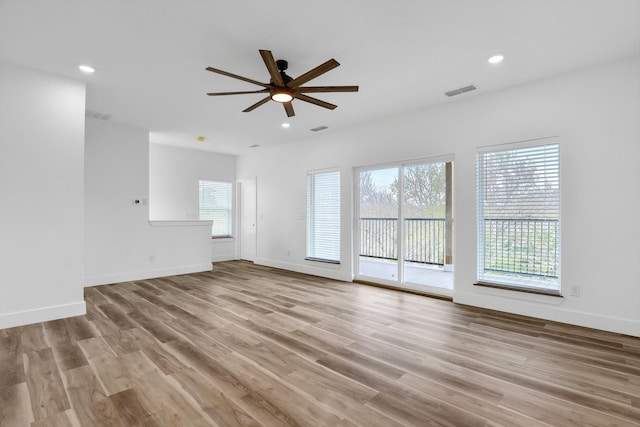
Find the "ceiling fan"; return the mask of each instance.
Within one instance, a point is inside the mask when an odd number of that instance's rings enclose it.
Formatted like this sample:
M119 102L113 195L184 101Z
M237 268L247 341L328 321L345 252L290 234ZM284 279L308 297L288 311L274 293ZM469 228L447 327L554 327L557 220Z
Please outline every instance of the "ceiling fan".
M338 106L307 95L308 93L345 92L358 92L358 86L302 86L302 85L340 65L334 58L293 79L284 72L288 67L288 62L284 60L275 61L271 51L267 50L258 50L265 64L271 78L270 83L264 83L211 67L207 67L206 70L255 84L264 88L254 91L244 91L209 93L206 95L213 96L264 93L268 95L242 111L249 112L271 100L282 103L288 117L293 117L295 113L292 104L292 99L297 99L332 110Z

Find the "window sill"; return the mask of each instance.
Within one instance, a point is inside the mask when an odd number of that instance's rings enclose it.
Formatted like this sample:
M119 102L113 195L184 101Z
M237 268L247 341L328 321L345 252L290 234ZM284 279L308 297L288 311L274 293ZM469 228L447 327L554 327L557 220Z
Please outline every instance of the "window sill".
M222 237L212 237L211 239L212 243L221 243L230 242L235 240L235 237L233 236L224 236Z
M563 298L563 297L559 290L551 290L537 289L528 287L524 287L515 285L509 285L493 283L485 282L478 282L473 284L475 286L484 287L488 288L519 292L531 294L542 295L553 297Z
M211 227L213 223L211 220L150 220L149 222L151 226L157 227L158 226L194 226Z
M317 258L308 257L304 259L307 261L310 261L323 263L330 264L339 265L341 264L340 261L330 260L318 258Z

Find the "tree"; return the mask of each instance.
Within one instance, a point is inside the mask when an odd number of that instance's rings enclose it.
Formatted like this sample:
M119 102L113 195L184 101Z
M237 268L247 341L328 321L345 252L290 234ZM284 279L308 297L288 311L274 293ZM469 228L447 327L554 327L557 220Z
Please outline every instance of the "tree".
M546 169L550 166L541 164L538 158L531 158L518 153L516 150L489 153L485 154L485 163L486 161L484 180L484 211L486 217L529 218L547 218L556 214L559 195L559 188L557 178L552 173L549 177Z
M397 207L397 192L392 189L379 189L375 184L371 171L362 171L359 176L360 186L360 217L396 217L398 212Z
M404 168L404 195L405 211L407 216L434 217L442 217L444 214L444 210L446 202L446 184L445 163L432 163L412 166L408 166ZM389 189L397 196L398 183L396 179Z

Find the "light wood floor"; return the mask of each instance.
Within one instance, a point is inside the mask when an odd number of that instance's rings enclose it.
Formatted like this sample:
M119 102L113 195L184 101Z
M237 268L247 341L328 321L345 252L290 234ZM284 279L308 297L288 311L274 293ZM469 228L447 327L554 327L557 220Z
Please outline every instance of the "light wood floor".
M5 426L235 426L456 426L640 426L640 339L457 305L447 301L276 270L241 262L216 263L212 272L86 288L87 315L0 331L0 425Z

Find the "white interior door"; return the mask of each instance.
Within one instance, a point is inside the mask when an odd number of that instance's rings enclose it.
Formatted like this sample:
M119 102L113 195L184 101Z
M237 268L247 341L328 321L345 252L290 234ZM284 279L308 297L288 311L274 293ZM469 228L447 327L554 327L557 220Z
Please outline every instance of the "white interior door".
M240 244L240 258L244 260L255 261L257 252L257 233L256 229L257 215L257 198L256 177L245 178L238 181L238 199L240 202L240 236L239 240Z

